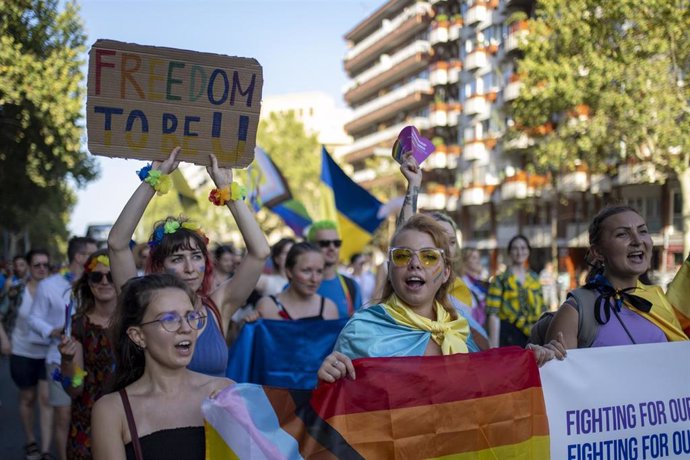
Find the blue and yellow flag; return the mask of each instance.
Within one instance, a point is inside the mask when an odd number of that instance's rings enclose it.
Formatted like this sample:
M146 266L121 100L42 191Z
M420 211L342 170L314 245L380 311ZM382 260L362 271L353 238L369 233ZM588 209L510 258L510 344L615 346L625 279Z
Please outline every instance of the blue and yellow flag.
M328 195L332 193L332 198L335 205L336 217L340 234L343 238L343 243L340 253L341 259L349 260L350 256L363 250L372 238L372 236L383 220L378 214L382 204L371 194L348 177L329 155L325 148L322 148L322 165L321 180Z

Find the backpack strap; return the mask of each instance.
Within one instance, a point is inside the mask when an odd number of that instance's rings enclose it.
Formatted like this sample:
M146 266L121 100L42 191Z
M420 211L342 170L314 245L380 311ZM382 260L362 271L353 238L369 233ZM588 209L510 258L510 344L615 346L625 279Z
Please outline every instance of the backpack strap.
M581 287L573 290L568 293L568 298L572 297L575 301L576 307L578 311L578 348L589 348L596 338L600 325L595 321L594 310L595 302L598 296L598 292L594 290Z

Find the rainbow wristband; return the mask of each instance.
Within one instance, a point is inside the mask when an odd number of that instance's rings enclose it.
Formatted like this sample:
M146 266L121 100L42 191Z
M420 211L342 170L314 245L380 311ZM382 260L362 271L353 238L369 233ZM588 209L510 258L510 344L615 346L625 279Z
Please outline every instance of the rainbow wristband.
M233 202L239 200L244 200L246 197L246 190L244 186L240 186L237 182L232 182L230 185L222 188L214 188L209 194L209 201L218 206L223 206L229 202Z
M158 170L153 170L151 163L137 172L138 177L144 182L148 183L157 193L159 195L164 195L169 192L172 184L172 181L169 175L165 174Z
M75 366L75 374L71 377L63 376L59 368L55 368L51 374L51 378L55 381L61 384L64 389L66 390L71 387L76 388L80 386L84 383L84 378L88 373L82 369L78 366Z

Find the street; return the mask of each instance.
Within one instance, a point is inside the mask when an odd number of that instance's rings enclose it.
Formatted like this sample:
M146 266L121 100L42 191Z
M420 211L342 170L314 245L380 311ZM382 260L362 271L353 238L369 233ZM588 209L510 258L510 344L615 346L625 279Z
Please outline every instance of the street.
M1 457L6 460L20 460L24 458L23 450L24 440L24 435L21 426L18 411L18 390L11 379L9 371L9 359L3 356L0 360L0 400L2 404L0 407L0 447ZM36 435L38 440L38 413L36 413Z

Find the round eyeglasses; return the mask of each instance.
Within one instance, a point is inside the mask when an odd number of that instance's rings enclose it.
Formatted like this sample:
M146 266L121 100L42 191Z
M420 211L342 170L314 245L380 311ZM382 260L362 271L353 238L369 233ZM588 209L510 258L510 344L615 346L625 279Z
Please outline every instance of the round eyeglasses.
M182 326L182 322L183 318L177 312L168 312L158 319L140 324L142 326L159 322L165 331L173 333L179 331ZM184 318L192 329L197 330L203 328L207 317L196 311L192 311L186 314Z

